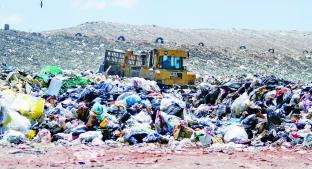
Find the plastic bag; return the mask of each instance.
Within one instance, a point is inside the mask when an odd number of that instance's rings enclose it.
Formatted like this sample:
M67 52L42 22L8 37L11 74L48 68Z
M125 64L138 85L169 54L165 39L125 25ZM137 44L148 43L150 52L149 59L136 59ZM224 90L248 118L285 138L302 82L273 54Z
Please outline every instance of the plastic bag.
M123 139L131 144L135 144L144 142L143 141L145 137L146 138L145 141L148 142L153 140L153 134L155 137L156 132L155 131L151 129L150 125L146 124L137 124L137 125L130 128L124 130L123 133L125 133L124 137L125 138Z
M140 96L131 92L127 92L129 93L125 93L121 95L116 99L119 100L123 100L126 104L127 107L130 107L136 103L139 103L141 100Z
M198 108L197 107L194 113L196 116L200 118L204 116L204 117L206 116L212 111L211 106L209 106L205 104L201 104Z
M23 133L27 133L28 132L30 127L31 127L31 124L29 120L25 117L21 115L15 111L14 111L10 109L7 112L8 116L10 116L10 120L11 119L9 123L8 123L6 127L12 130L14 130L19 131Z
M252 129L256 127L255 126L258 124L258 120L255 114L252 114L248 116L241 121L241 124L245 126L244 127L248 129Z
M101 131L88 131L88 132L80 134L79 137L80 142L83 143L87 143L91 142L96 138L102 139L103 135L102 135Z
M131 78L130 81L131 82L130 85L136 88L141 88L145 90L146 91L150 91L159 92L160 90L160 89L156 82L154 81L147 80L143 78L135 77L133 78Z
M85 100L89 102L91 102L100 95L97 93L96 94L96 89L92 87L89 87L89 86L85 88L84 89L81 93L79 100Z
M303 99L299 104L299 108L303 110L304 110L305 113L308 113L310 107L311 109L312 105L312 101L311 101L307 98L305 99Z
M103 113L100 118L100 127L103 128L107 128L107 127L118 123L116 117L112 115L111 115L108 113Z
M142 99L141 104L143 107L147 107L151 108L152 106L151 102L148 100L143 100Z
M22 114L32 120L36 120L40 118L41 117L43 113L45 100L40 98L34 97L29 95L21 94L17 94L17 95L10 107L14 110L21 112L21 114Z
M166 111L166 113L170 115L174 115L180 118L184 119L184 115L183 112L184 112L183 108L181 108L178 104L174 103L175 104L171 104Z
M169 97L163 98L161 101L160 106L160 110L166 112L166 111L169 107L169 106L173 104L177 104L180 108L184 109L186 107L185 103L181 100L177 98L170 96Z
M217 106L217 109L218 119L221 119L227 115L227 109L226 105L221 105L221 104Z
M209 129L213 130L218 127L213 123L212 122L212 121L207 118L199 118L201 119L197 119L197 123L198 121L199 125L204 126Z
M38 134L34 137L33 141L35 142L42 143L48 143L52 141L52 139L50 131L46 129L43 129L39 130Z
M76 77L73 77L65 81L63 85L63 88L67 89L70 88L77 86L81 86L84 87L90 84L90 81L88 79L78 76L74 76Z
M32 130L29 130L28 133L25 134L25 137L30 140L32 140L36 135L36 131Z
M149 113L145 111L141 111L141 112L137 114L134 116L132 117L139 123L143 123L150 124L152 121L152 119Z
M53 74L51 75L63 74L62 68L61 70L59 67L55 66L45 66L47 67L43 67L40 71L40 74Z
M96 115L96 119L98 120L100 124L99 124L101 128L105 128L109 125L111 125L117 123L117 120L115 116L113 115L109 115L111 114L107 113L107 107L103 105L101 105L101 104L97 102L93 105L92 110L95 115Z
M173 132L175 126L180 125L180 118L177 117L173 115L169 115L163 112L159 111L158 110L156 117L155 123L157 131L161 133L163 132L166 133L168 132L171 133ZM161 127L162 125L163 127L163 128Z
M232 116L233 114L235 117L239 117L241 113L242 112L246 110L251 104L251 102L250 102L248 94L246 92L244 93L234 101L231 107Z
M98 90L99 90L100 93L103 94L111 92L116 86L109 83L105 83L103 82L95 86L94 87Z
M10 127L16 128L18 131L21 127L23 131L27 129L30 124L26 123L28 125L22 125L22 126L18 124L18 121L14 120L17 118L15 117L16 115L18 120L19 119L21 115L16 112L15 112L9 107L13 101L15 97L15 93L13 91L7 90L8 91L0 92L0 98L1 96L0 103L0 122L1 126L0 130L0 134L2 134L8 130L10 129ZM12 123L12 115L14 119L15 118ZM20 118L24 119L26 119L28 118L22 117ZM24 124L23 121L22 119L22 123ZM26 121L28 121L27 119Z
M160 139L160 135L157 133L153 133L155 134L147 135L148 136L144 137L143 142L149 143L156 142Z
M39 74L36 75L37 78L44 81L45 83L49 83L48 82L51 76L56 75L64 74L63 73L63 71L59 68L55 66L47 66L43 68L42 68Z
M0 144L2 144L6 145L12 143L16 144L20 144L25 142L25 138L24 134L18 131L12 130L10 130L6 132L3 137L1 141L0 139Z
M99 120L103 120L102 119L101 115L104 113L107 113L107 109L106 106L100 104L100 103L97 102L93 105L92 110L97 116L98 121Z
M248 136L245 130L243 129L245 128L243 128L235 125L231 125L227 127L226 127L225 131L224 136L223 138L226 143L232 142L236 143L240 143L243 142L248 141Z
M5 108L1 108L0 113L0 123L2 127L6 127L12 120L10 115L8 114L6 109Z
M197 138L203 146L210 145L212 142L212 137L209 132L210 131L206 130L202 129L204 130L195 131L193 134L193 136L196 140Z
M305 136L303 144L305 147L312 148L312 133L311 133L309 134L308 134Z

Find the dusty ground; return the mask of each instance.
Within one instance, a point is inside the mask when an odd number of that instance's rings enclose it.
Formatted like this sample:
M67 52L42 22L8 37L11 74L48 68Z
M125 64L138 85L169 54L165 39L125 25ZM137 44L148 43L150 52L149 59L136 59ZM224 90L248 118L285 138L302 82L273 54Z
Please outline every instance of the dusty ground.
M135 168L175 168L179 169L184 168L190 169L197 168L221 168L225 169L242 168L289 168L312 169L312 150L304 150L296 151L292 149L274 149L257 151L239 152L235 151L219 152L212 152L206 149L200 148L184 149L177 151L165 147L153 146L131 147L111 147L107 146L95 147L91 147L83 145L75 146L57 146L49 144L50 145L31 146L23 145L8 147L0 147L0 164L2 169L11 168L98 168L126 168L130 169Z

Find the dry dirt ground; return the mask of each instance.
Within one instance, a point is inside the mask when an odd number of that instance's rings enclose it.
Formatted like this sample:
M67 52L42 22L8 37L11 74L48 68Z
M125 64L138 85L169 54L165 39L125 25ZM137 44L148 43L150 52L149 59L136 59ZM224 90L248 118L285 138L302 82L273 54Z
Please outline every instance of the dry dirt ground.
M212 152L206 149L200 148L195 148L176 151L165 147L154 146L130 147L116 147L102 146L98 147L81 145L75 146L57 146L49 144L49 145L31 146L23 145L8 147L0 147L0 164L2 169L11 168L72 168L106 168L110 169L119 168L125 168L129 169L136 168L158 168L179 169L184 168L188 169L199 168L215 168L232 169L236 168L243 169L255 169L262 168L267 169L271 168L304 169L312 169L312 150L302 150L296 151L292 149L270 149L258 151L242 151Z

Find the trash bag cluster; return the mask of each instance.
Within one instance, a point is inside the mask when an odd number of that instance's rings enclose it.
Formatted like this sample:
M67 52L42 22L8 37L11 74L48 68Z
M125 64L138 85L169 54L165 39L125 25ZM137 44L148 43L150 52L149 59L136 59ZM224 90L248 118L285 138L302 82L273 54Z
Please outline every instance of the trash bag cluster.
M155 82L136 77L132 78L121 78L117 76L106 76L88 71L80 73L64 70L52 66L43 68L38 74L32 74L15 71L6 65L2 65L0 73L0 131L1 137L0 144L18 144L28 142L36 142L41 143L58 142L71 144L90 144L94 145L118 143L132 145L142 143L154 143L167 144L171 141L181 141L187 139L192 142L207 146L226 143L243 144L256 147L272 145L289 147L300 146L307 148L312 148L312 83L308 84L293 83L271 76L253 76L242 78L229 78L201 83L195 86L181 87L177 86L171 87L159 87Z

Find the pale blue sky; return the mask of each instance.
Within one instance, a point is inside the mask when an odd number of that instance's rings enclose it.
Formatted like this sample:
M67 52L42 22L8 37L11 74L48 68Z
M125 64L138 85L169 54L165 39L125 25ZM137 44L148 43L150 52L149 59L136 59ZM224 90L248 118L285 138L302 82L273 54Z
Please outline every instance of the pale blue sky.
M299 30L312 31L312 0L43 0L44 6L42 10L40 7L40 0L0 0L0 23L2 28L4 23L8 23L15 29L27 31L41 31L74 26L89 21L108 21L120 23L141 24L153 24L170 27L179 28L217 28L228 29L235 28L240 29L244 28L248 29L285 30Z

